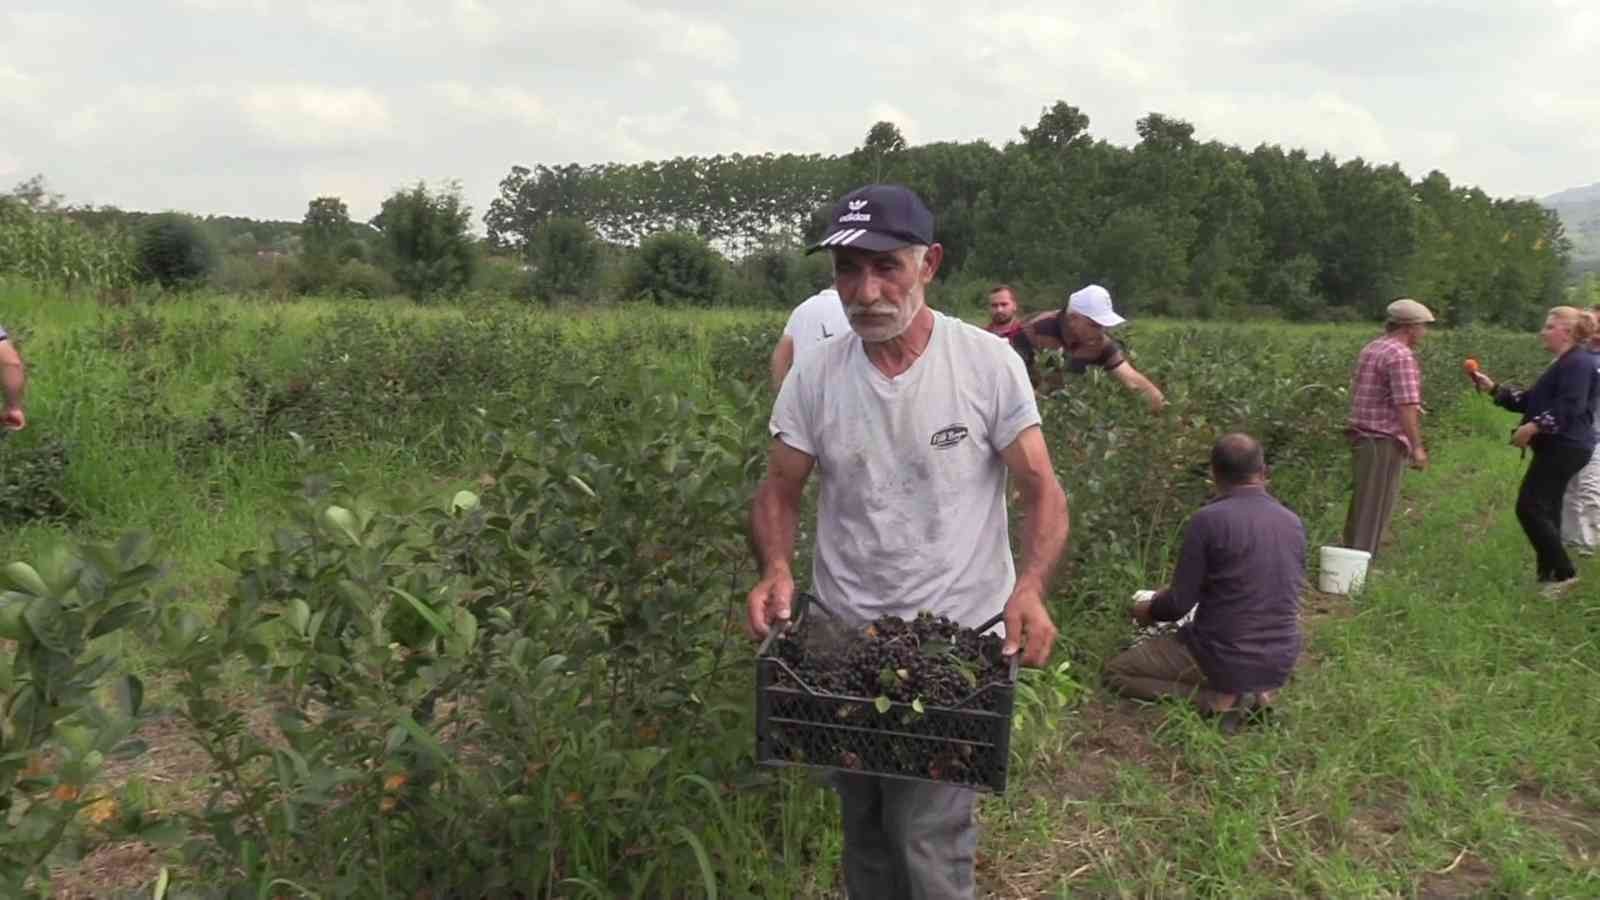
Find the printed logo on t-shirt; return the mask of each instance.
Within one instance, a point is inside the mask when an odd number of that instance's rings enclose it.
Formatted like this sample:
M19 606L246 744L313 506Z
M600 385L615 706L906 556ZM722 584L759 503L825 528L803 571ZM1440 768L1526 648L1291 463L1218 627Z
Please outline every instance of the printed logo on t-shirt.
M936 449L943 450L952 448L968 437L969 429L963 424L953 424L936 431L931 438L930 445Z

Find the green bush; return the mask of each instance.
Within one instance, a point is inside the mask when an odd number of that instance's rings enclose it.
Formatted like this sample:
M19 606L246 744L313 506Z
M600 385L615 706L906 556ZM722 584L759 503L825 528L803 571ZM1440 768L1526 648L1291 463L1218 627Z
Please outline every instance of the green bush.
M175 213L164 213L149 218L141 225L137 241L137 256L140 278L144 282L156 282L169 289L194 287L203 281L217 264L217 254L205 230L190 217Z
M743 860L706 846L705 813L733 802L721 786L737 780L768 795L782 783L748 773L748 673L737 666L750 651L735 627L750 563L738 533L762 452L765 406L758 393L681 395L639 370L597 387L566 381L543 427L486 433L495 460L478 493L457 492L449 504L384 510L311 477L270 545L231 559L237 578L214 625L181 608L162 612L156 656L181 697L180 714L220 774L203 810L187 815L190 855L213 878L259 890L294 883L328 896L508 896L523 886L581 882L600 895L673 895L677 885L717 875L707 865L779 868L781 859ZM228 703L231 671L250 677L275 713L265 731Z
M37 567L17 561L0 570L0 730L0 876L0 896L48 896L50 858L57 847L82 835L81 816L113 837L163 841L165 829L147 819L134 789L118 797L101 785L106 762L139 756L145 745L131 738L141 711L143 686L135 676L111 678L115 663L98 639L146 623L158 601L148 587L162 572L148 560L148 542L133 534L113 546L86 546L80 555L58 553Z
M357 259L351 259L342 263L335 269L330 289L339 295L369 299L391 296L399 293L399 288L395 280L389 274L379 267Z
M646 238L630 261L624 281L624 298L630 300L643 300L666 306L711 306L723 301L726 263L706 241L696 235L684 232L664 232Z
M561 299L591 300L599 293L597 279L601 264L601 244L586 223L575 218L555 217L548 220L537 229L529 242L528 258L533 269L530 283L533 297L546 302Z
M501 256L489 256L484 258L475 273L472 285L474 291L503 298L526 300L529 295L529 277L523 265L517 259Z
M735 269L736 278L733 287L734 301L741 305L768 305L789 309L832 283L831 263L826 253L806 255L796 248L774 248L768 247L754 252L741 259Z
M423 299L460 292L470 284L480 257L469 232L471 210L461 197L459 186L453 184L440 191L430 191L425 184L419 183L410 189L398 191L385 200L379 213L370 223L382 234L389 271L398 285L414 298Z

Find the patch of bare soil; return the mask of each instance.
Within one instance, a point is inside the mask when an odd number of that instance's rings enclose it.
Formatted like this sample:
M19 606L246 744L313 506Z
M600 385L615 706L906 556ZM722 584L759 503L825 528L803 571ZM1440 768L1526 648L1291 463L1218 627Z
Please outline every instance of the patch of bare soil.
M1185 780L1175 761L1169 766L1151 738L1164 718L1160 708L1120 702L1104 703L1091 701L1074 712L1072 719L1060 725L1068 733L1060 749L1034 761L1027 775L1027 794L1019 793L986 806L978 862L980 896L1012 898L1054 896L1060 886L1095 868L1123 838L1108 826L1090 824L1085 817L1072 813L1073 806L1108 796L1122 767L1137 766L1159 775L1165 770L1175 786ZM1050 828L1044 835L1029 827L1029 822L1048 817Z
M150 814L164 816L201 809L209 790L210 760L182 721L172 714L156 714L147 719L134 735L148 744L148 751L130 760L112 760L105 765L100 783L108 793L118 791L136 776L149 785L149 795L156 804ZM52 897L77 900L121 896L145 888L154 881L163 865L172 865L173 859L165 850L137 841L104 843L91 848L77 864L52 871ZM253 731L263 737L273 734L270 709L258 697L242 696L235 699L235 705L248 710L245 715Z
M51 896L57 900L101 900L144 890L154 883L164 863L161 851L140 841L101 845L88 854L75 866L54 876Z
M1440 870L1425 873L1417 880L1415 894L1418 900L1456 900L1460 898L1485 896L1495 881L1495 872L1489 865L1468 850L1462 850L1448 866Z
M1571 854L1583 862L1593 864L1600 863L1600 810L1576 800L1551 796L1530 785L1520 785L1506 799L1507 807L1525 819L1529 825L1552 834L1559 838Z

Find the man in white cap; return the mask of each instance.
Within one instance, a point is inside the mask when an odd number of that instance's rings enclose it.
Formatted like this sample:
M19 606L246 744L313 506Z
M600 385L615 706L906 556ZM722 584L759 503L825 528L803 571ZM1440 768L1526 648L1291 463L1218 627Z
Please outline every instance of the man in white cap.
M1399 494L1402 475L1408 462L1417 468L1425 468L1428 459L1420 428L1422 394L1420 367L1414 353L1435 317L1425 305L1404 297L1388 305L1384 334L1368 343L1359 354L1352 377L1347 432L1351 440L1354 489L1343 533L1343 546L1376 554Z
M1127 321L1115 312L1109 292L1101 285L1091 284L1070 295L1067 304L1060 310L1039 314L1029 319L1011 339L1012 345L1026 362L1030 378L1037 389L1042 384L1034 360L1037 349L1062 349L1065 354L1067 371L1079 375L1091 367L1098 367L1109 373L1127 388L1144 396L1153 410L1161 410L1167 404L1161 390L1128 362L1122 346L1106 332ZM1051 379L1045 390L1059 388L1059 380Z
M797 350L803 350L826 339L850 331L850 324L838 291L831 284L801 303L792 311L781 336L771 355L770 364L771 385L774 392L778 391L794 362Z

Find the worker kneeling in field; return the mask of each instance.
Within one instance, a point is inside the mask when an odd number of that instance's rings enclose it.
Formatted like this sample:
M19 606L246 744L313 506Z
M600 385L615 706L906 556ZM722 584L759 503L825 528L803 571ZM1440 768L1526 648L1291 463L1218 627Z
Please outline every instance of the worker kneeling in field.
M1082 374L1092 367L1101 368L1129 389L1144 396L1153 410L1161 410L1166 404L1163 392L1128 361L1123 346L1106 331L1127 321L1115 312L1109 292L1099 285L1091 284L1069 296L1067 304L1061 309L1032 316L1009 336L1012 346L1024 358L1033 386L1050 391L1060 386L1059 375L1045 380L1037 371L1035 356L1038 349L1061 349L1064 353L1068 372Z
M1297 604L1305 579L1306 534L1300 518L1268 494L1262 446L1247 434L1229 434L1218 439L1211 453L1211 469L1219 494L1195 514L1187 525L1172 582L1150 599L1136 603L1131 614L1142 625L1180 620L1193 608L1193 621L1172 634L1149 638L1114 658L1106 666L1106 681L1112 689L1128 697L1151 700L1166 697L1189 697L1203 712L1223 714L1223 725L1231 730L1271 704L1277 690L1287 681L1302 646Z
M790 567L804 486L814 469L820 481L812 576L814 594L835 614L864 622L889 614L909 620L925 610L972 628L1004 610L1004 654L1020 653L1024 665L1043 666L1057 633L1042 598L1068 536L1067 501L1051 465L1023 364L1008 347L981 329L927 308L924 295L942 260L942 247L933 240L933 217L915 193L898 186L872 185L847 194L831 213L829 233L813 249L828 249L851 332L798 356L773 405L767 474L755 493L750 537L762 575L748 596L749 630L758 639L789 618L795 587ZM956 900L975 897L975 794L963 787L840 772L833 781L842 803L844 881L850 898ZM1006 483L1009 473L1024 504L1023 560L1014 565L1008 534Z

